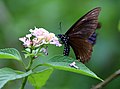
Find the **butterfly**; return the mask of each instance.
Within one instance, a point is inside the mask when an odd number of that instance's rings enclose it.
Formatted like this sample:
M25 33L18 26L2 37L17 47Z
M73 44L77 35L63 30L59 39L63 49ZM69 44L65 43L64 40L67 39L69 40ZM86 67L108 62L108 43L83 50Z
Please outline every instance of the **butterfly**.
M99 12L100 14L101 8L99 7L97 7L93 9L83 16L74 24L72 26L65 34L58 34L58 36L64 45L64 53L63 51L64 56L68 56L70 51L70 47L72 48L75 54L77 60L78 60L83 63L88 62L88 60L90 60L93 49L92 49L94 44L96 43L96 39L97 35L96 33L96 29L100 27L98 20Z

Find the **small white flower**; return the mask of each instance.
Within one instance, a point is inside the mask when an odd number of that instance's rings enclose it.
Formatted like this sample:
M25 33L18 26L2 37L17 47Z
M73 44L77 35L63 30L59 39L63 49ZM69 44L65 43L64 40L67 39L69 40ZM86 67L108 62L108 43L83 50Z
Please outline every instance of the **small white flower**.
M21 41L24 42L26 41L26 37L23 37L18 39Z
M26 37L29 38L33 36L31 34L27 34Z
M52 44L53 44L60 47L61 46L63 45L61 44L60 44L58 40L53 40L49 43Z
M43 28L36 28L36 26L34 30L31 29L29 30L33 36L37 37L45 34L46 34L50 33Z
M38 38L33 38L32 40L34 48L35 47L39 47L40 45L39 41L38 43Z
M24 46L26 47L30 47L32 43L31 40L25 37L19 38L20 41L22 41Z

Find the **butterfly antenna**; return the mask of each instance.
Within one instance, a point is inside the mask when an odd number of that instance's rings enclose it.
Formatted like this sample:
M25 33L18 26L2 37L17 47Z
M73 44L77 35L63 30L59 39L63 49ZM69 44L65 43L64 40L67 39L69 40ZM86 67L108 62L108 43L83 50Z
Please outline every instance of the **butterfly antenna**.
M60 28L59 26L60 32L61 34L62 32L62 22L60 22L59 24Z

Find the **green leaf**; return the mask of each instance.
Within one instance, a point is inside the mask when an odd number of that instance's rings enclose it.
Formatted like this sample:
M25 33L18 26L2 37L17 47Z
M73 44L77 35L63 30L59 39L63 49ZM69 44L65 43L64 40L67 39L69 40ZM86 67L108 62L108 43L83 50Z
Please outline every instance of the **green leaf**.
M73 59L69 57L63 56L56 56L52 58L47 62L41 65L48 66L50 66L60 70L68 71L80 74L95 78L99 80L104 81L100 78L93 72L82 63L77 61L76 59L76 61ZM77 69L74 68L69 66L70 64L71 63L75 61L76 62L76 66L80 67Z
M14 59L20 61L22 61L22 59L19 52L14 48L6 48L4 49L0 49L0 59Z
M22 78L27 76L31 74L32 72L33 71L29 71L25 73L20 71L14 70L10 68L4 68L0 69L0 89L9 81Z
M29 76L28 81L36 88L34 89L39 89L46 84L46 82L50 76L53 71L53 68L47 68L47 69L37 72L34 73Z

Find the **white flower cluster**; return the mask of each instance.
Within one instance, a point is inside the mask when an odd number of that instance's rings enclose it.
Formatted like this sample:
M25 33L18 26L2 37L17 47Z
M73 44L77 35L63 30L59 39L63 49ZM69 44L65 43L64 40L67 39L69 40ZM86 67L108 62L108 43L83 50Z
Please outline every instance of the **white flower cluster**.
M26 36L18 39L21 41L22 41L24 46L27 47L32 47L30 46L38 47L45 44L52 44L60 47L61 46L62 46L59 42L57 37L56 37L54 33L50 33L46 30L43 28L36 28L36 26L34 30L32 29L28 30L32 33L26 35Z

